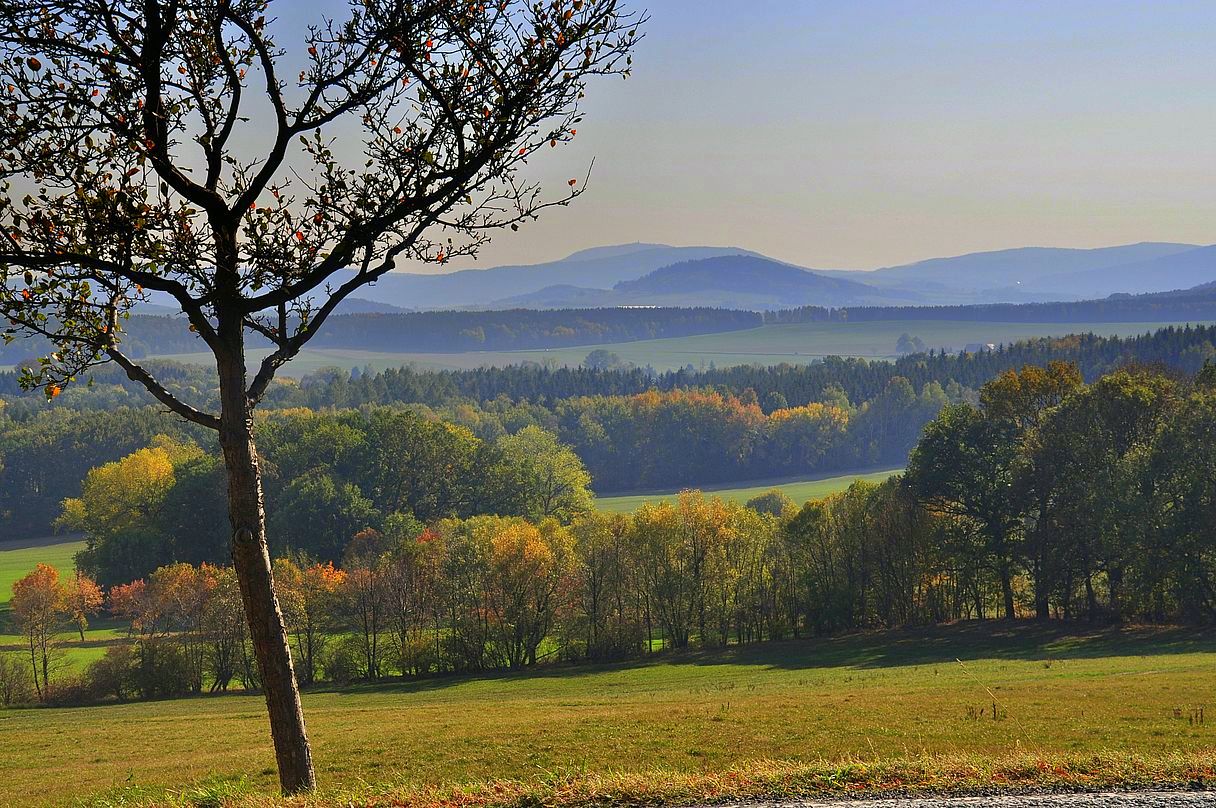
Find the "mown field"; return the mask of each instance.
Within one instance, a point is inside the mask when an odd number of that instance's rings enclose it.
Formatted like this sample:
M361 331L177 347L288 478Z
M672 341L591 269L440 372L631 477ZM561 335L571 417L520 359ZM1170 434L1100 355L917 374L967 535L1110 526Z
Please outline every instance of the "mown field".
M5 609L11 597L11 588L13 583L33 569L39 563L45 563L55 567L65 575L74 570L74 555L85 546L83 541L67 541L48 539L15 543L11 545L0 543L0 611Z
M888 469L879 471L822 477L794 479L785 478L751 482L741 487L701 487L708 495L728 501L742 504L759 495L774 489L782 491L796 503L800 505L812 499L821 498L845 489L857 481L881 482L903 469ZM615 513L632 513L644 504L672 500L678 495L679 491L669 491L601 497L596 498L595 507L600 510Z
M84 542L47 539L42 541L20 542L15 549L3 549L7 546L0 543L0 653L24 650L25 641L12 624L9 608L13 583L30 571L40 562L56 567L64 578L74 573L74 554L84 547ZM82 642L77 634L64 633L62 652L57 661L63 672L83 670L90 662L104 655L106 645L127 635L126 628L115 621L93 620Z
M1188 630L1139 629L1082 631L991 623L830 639L792 641L589 668L552 668L535 673L390 684L305 694L305 702L322 787L330 793L397 788L409 792L442 785L510 779L510 787L561 793L563 783L621 782L638 773L633 788L669 789L684 778L741 784L749 771L774 771L775 761L812 767L829 789L876 772L928 766L956 788L986 777L1007 785L1009 774L985 774L984 761L1029 760L1029 777L1074 777L1081 784L1150 777L1216 763L1216 724L1198 723L1192 712L1210 699L1216 635ZM198 782L210 784L207 793L272 793L275 781L260 696L233 695L176 701L70 709L0 710L0 804L54 805L101 793L110 805ZM812 785L806 779L785 784L792 791Z
M459 369L536 362L578 366L592 349L602 348L615 352L628 362L662 371L691 365L700 369L712 363L719 367L742 364L806 363L827 355L893 358L897 341L904 332L922 339L928 348L959 350L970 343L1007 343L1038 336L1057 336L1086 332L1125 336L1150 332L1177 323L1022 323L931 321L916 320L861 323L816 323L766 326L756 329L687 337L545 350L455 353L451 354L374 352L339 349L307 349L280 371L285 375L298 377L327 366L387 368L411 364L423 369ZM181 354L164 357L183 362L213 364L210 354ZM250 351L251 356L260 359L265 352Z

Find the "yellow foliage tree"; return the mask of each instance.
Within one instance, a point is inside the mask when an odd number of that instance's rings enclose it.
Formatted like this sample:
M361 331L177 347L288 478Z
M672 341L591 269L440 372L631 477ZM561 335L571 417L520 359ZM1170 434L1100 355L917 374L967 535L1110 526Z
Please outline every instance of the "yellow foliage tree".
M493 629L501 652L510 668L536 663L540 645L552 627L561 589L570 583L573 557L573 543L569 532L553 520L547 520L538 526L519 519L490 519L484 525L489 528L489 571L487 584L487 606L493 617Z
M90 470L83 483L81 497L64 499L61 514L56 523L57 527L84 532L92 538L111 536L138 525L156 514L175 482L174 468L176 463L184 462L199 453L197 447L185 446L159 438L156 445L135 452L121 459Z

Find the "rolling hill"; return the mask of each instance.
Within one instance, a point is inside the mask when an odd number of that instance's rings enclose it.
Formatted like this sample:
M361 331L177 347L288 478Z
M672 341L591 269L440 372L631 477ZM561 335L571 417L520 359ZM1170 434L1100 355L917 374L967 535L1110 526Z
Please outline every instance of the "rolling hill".
M419 309L447 309L491 306L501 308L500 301L535 292L557 285L608 289L620 281L636 279L659 268L684 261L727 255L756 255L746 250L728 247L674 247L650 244L634 244L592 249L576 253L558 261L528 266L506 266L482 270L470 269L438 274L389 273L372 286L360 290L361 297L400 308Z
M1216 246L1207 246L1115 266L1040 278L1039 284L1044 293L1065 296L1099 297L1119 293L1152 293L1194 288L1212 283L1216 278Z
M930 306L1096 300L1115 294L1143 294L1190 288L1216 280L1216 247L1169 243L1144 243L1093 249L1031 247L962 255L873 270L824 270L801 267L738 248L637 243L588 249L551 263L429 274L391 272L342 306L341 314L463 309L546 309L630 306L700 306L763 310L816 306ZM167 296L153 296L152 304L172 304ZM159 313L158 306L143 305L140 312Z
M497 306L537 308L640 306L701 306L761 310L770 310L810 305L834 307L852 305L896 305L920 302L924 299L915 292L898 289L878 289L859 281L825 274L755 255L728 255L685 261L660 268L637 279L621 281L608 290L559 285L497 302Z
M869 271L830 271L822 274L863 282L879 288L919 288L935 303L970 302L1023 302L1104 297L1114 292L1136 293L1162 290L1147 287L1134 272L1113 272L1114 268L1132 266L1148 262L1161 262L1160 266L1172 266L1175 261L1187 262L1186 254L1198 249L1196 245L1168 243L1141 243L1094 249L1078 249L1031 247L969 254L935 259ZM1113 287L1105 279L1119 276L1124 287ZM1215 270L1204 280L1216 279ZM1191 286L1200 281L1168 287Z
M908 296L896 290L884 291L854 280L828 276L768 259L754 256L725 256L681 263L662 268L636 280L620 282L614 288L614 298L621 304L670 305L679 300L691 300L703 305L742 305L749 308L784 308L805 305L833 306L908 302Z

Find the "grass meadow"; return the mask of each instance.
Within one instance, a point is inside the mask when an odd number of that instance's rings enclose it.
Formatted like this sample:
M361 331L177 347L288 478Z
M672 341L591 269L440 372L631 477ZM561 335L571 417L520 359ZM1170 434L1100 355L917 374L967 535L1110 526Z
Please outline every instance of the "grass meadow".
M83 541L61 541L56 538L17 543L14 548L4 549L6 545L0 543L0 653L11 651L25 651L25 640L13 626L9 609L13 583L30 571L39 563L45 563L57 568L63 577L69 577L75 568L74 555L85 546ZM127 636L127 629L117 621L93 620L82 642L77 634L65 633L62 637L63 643L58 663L62 671L78 671L104 654L106 645Z
M742 504L755 497L774 489L780 490L799 505L846 489L856 481L881 482L903 470L898 468L869 472L810 478L778 478L770 480L750 482L741 487L724 487L700 486L707 495L728 501ZM672 500L678 495L679 491L667 491L599 497L595 499L595 507L599 510L614 513L632 513L644 504Z
M1209 775L1216 758L1216 724L1201 723L1197 711L1210 697L1216 635L1177 629L1071 630L994 622L828 639L798 640L684 655L662 654L636 663L572 668L554 667L531 673L373 685L304 695L323 795L305 804L582 804L589 801L682 802L695 799L790 794L843 794L855 789L935 790L1050 783L1083 786L1179 781ZM238 695L86 708L0 710L0 804L133 804L142 799L211 805L220 793L254 804L270 803L276 782L260 696Z
M1178 323L1019 323L916 320L848 323L814 323L764 326L760 328L698 336L543 350L453 353L378 352L338 349L307 349L280 371L282 375L299 377L326 366L388 368L411 364L421 369L462 369L534 362L573 366L581 363L590 351L601 347L616 353L629 362L663 371L691 365L697 367L787 363L804 364L829 355L893 359L897 340L904 332L921 338L929 348L959 350L969 343L1008 343L1035 337L1092 332L1101 335L1134 335L1153 331ZM188 363L214 364L210 354L181 354L162 357ZM266 351L250 350L251 362L262 357Z
M39 563L45 563L55 567L64 575L69 575L74 569L74 555L86 546L83 541L65 541L54 539L18 542L10 546L0 542L0 610L6 609L12 593L11 588L13 583L32 570Z

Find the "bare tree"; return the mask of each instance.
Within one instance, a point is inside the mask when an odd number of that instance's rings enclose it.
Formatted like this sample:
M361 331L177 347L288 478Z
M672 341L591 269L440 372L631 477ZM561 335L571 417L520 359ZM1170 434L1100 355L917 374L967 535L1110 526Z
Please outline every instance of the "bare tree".
M548 198L522 171L537 152L569 142L575 135L586 81L594 75L627 75L641 15L624 11L617 0L351 0L343 20L320 19L291 50L272 34L281 29L264 0L0 0L0 311L5 337L36 336L51 342L50 354L22 380L52 397L95 364L113 360L174 414L217 431L227 469L233 558L265 693L282 787L289 794L314 787L313 767L288 644L271 574L252 414L280 367L296 355L346 297L408 259L442 264L453 257L474 255L494 231L530 220L546 207L568 203L583 191L577 180ZM156 295L174 300L215 359L220 390L218 412L206 412L182 400L123 350L123 325L133 306ZM245 341L250 332L269 338L275 350L255 368L246 368Z

